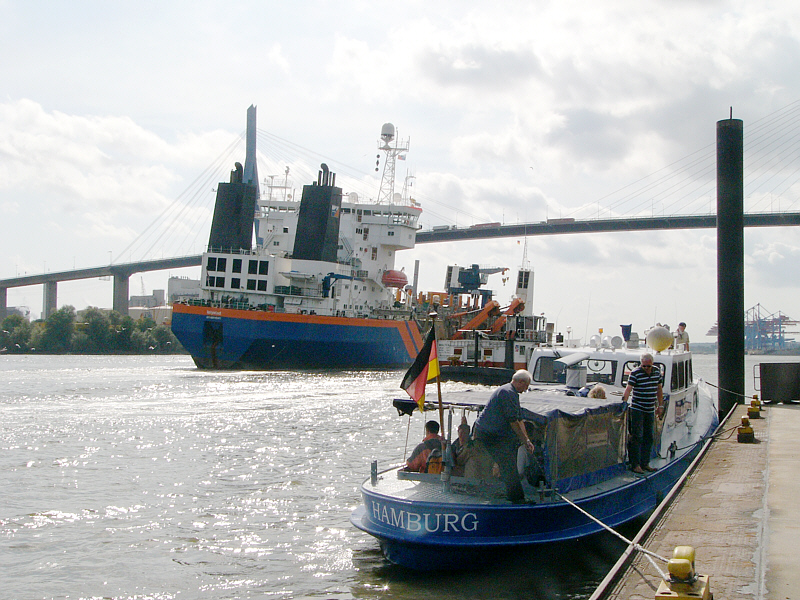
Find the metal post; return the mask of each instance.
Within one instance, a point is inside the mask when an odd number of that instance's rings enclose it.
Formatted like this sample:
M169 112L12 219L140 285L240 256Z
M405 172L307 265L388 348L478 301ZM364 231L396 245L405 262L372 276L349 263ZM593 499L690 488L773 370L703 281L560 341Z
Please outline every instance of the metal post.
M744 254L743 209L744 186L743 179L743 121L736 119L717 121L717 262L718 345L719 414L727 415L733 405L744 401L744 314Z

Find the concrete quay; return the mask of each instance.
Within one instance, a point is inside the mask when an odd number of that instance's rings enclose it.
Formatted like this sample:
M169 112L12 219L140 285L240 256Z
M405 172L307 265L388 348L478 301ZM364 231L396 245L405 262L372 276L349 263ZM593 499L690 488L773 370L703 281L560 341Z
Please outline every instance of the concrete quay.
M800 553L795 554L800 548L800 404L771 404L762 406L761 419L750 419L756 443L738 443L736 430L715 440L704 457L659 521L641 545L661 557L670 558L675 546L686 545L695 547L697 573L710 576L710 590L716 600L731 599L782 600L800 599ZM640 552L636 552L632 561L617 584L606 593L603 598L626 600L653 599L661 579L655 568ZM747 406L738 406L723 428L729 429L740 424L742 416L747 414ZM657 560L658 567L666 573L666 565Z

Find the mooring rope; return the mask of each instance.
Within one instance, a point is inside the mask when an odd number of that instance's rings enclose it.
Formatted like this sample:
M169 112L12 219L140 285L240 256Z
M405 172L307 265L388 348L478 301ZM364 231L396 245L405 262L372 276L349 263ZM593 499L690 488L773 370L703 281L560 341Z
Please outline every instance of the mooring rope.
M665 582L669 580L668 576L659 568L654 559L658 559L664 563L668 563L667 559L645 548L639 544L628 539L589 513L562 494L556 490L553 490L557 496L606 530L623 541L629 546L638 551L644 554Z
M723 391L736 396L739 396L746 399L751 398L751 396L750 396L729 390L726 389L714 384L707 381L703 381L708 385L714 387L721 391Z

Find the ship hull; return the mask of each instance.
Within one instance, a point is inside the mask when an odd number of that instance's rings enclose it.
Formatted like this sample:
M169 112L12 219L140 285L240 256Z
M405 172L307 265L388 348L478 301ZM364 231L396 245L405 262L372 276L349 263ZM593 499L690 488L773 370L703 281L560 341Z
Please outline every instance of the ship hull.
M553 543L586 537L603 531L602 527L565 502L549 502L522 505L448 502L435 501L425 502L409 501L390 494L382 494L367 480L361 486L363 504L350 516L353 525L378 539L382 551L389 561L414 570L433 570L471 568L487 563L489 557L507 549ZM702 447L702 441L655 472L646 476L625 475L619 487L577 501L580 507L610 527L616 527L653 511L687 469ZM382 477L392 477L387 471Z
M176 304L173 308L172 331L200 369L240 369L253 370L307 368L390 368L407 366L413 360L422 344L422 338L416 323L412 321L350 318L245 310Z

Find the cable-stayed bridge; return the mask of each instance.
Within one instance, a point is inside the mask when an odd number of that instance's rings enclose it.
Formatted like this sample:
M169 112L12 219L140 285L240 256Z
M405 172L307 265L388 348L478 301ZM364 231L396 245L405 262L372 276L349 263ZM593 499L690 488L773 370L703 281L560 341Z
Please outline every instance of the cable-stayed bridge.
M715 202L716 188L716 155L713 143L655 172L598 200L567 210L556 206L559 218L523 223L492 222L492 203L457 201L458 207L448 206L445 201L410 192L414 177L406 176L402 191L424 207L423 224L416 237L417 244L492 238L630 231L716 228ZM120 253L116 261L104 266L0 279L0 317L6 312L8 288L44 284L44 317L56 309L57 282L110 276L114 278L114 309L127 312L128 278L135 273L199 265L213 209L213 186L226 179L231 165L243 156L244 136L238 138ZM744 227L800 225L800 100L745 127L745 172ZM314 181L319 162L326 162L339 176L339 184L354 202L357 197L369 198L378 189L374 175L338 162L261 130L257 132L259 148L259 172L280 174L267 176L261 186L290 200L296 191L288 175L302 182ZM538 209L528 211L553 214L549 203L539 204ZM154 259L155 255L176 257Z
M505 225L492 223L461 228L453 227L445 229L420 230L416 237L416 244L495 238L586 233L655 230L716 228L716 215L674 215L667 216L609 219L576 220L568 218L554 219L543 222ZM136 273L182 268L201 265L201 254L187 256L120 263L98 267L11 278L0 280L0 317L5 314L7 306L7 292L9 288L44 284L44 319L57 309L57 284L61 282L113 276L113 309L127 314L129 293L129 277ZM800 212L779 213L752 213L744 215L744 227L794 226L800 225Z

